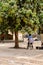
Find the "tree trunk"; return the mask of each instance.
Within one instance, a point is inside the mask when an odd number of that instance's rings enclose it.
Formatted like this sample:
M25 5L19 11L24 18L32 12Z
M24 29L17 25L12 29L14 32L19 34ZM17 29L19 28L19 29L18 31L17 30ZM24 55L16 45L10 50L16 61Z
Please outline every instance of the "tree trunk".
M18 39L18 31L15 31L15 48L19 48Z

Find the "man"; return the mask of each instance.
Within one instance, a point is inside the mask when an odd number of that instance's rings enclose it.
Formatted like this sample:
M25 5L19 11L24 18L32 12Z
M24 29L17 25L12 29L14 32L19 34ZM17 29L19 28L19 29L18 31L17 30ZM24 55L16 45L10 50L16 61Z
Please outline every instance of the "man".
M30 33L28 37L28 41L27 50L30 46L30 48L33 48L33 39L31 34Z

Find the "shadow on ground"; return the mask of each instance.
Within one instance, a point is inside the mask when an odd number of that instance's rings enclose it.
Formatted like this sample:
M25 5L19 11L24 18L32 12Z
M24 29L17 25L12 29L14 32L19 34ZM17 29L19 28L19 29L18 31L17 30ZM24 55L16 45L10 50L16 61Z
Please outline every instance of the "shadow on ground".
M24 47L22 47L16 48L14 47L10 47L10 49L28 49Z

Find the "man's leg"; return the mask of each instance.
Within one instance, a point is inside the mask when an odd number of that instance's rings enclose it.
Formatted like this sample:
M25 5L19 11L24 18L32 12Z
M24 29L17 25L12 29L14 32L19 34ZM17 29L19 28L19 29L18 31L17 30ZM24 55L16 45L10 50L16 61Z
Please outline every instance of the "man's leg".
M29 43L28 41L27 50L29 47Z
M33 49L33 43L30 43L30 48Z

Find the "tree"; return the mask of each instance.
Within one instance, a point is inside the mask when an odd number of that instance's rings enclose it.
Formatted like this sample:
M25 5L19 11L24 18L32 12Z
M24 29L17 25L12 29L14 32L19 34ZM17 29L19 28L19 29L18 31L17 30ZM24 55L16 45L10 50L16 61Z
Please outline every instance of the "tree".
M42 33L43 33L43 0L38 0L37 5L37 10L36 8L38 19L39 17L39 24L40 22L39 29L39 34Z
M7 14L6 14L8 7L6 3L4 6L4 4L1 0L0 5L0 30L1 34L6 34L6 33L8 30L8 25L7 18Z
M0 2L0 9L1 7L0 14L0 25L2 28L1 23L2 25L3 21L5 22L3 28L5 25L5 29L9 30L7 29L9 29L14 32L15 32L15 47L18 48L19 47L18 42L18 31L23 29L22 28L24 28L24 30L25 30L29 32L29 33L34 30L35 32L37 27L38 30L39 24L39 15L38 17L39 13L37 9L39 5L40 1L39 3L39 0L38 1L36 0L3 0L1 1ZM6 24L7 22L7 26Z

